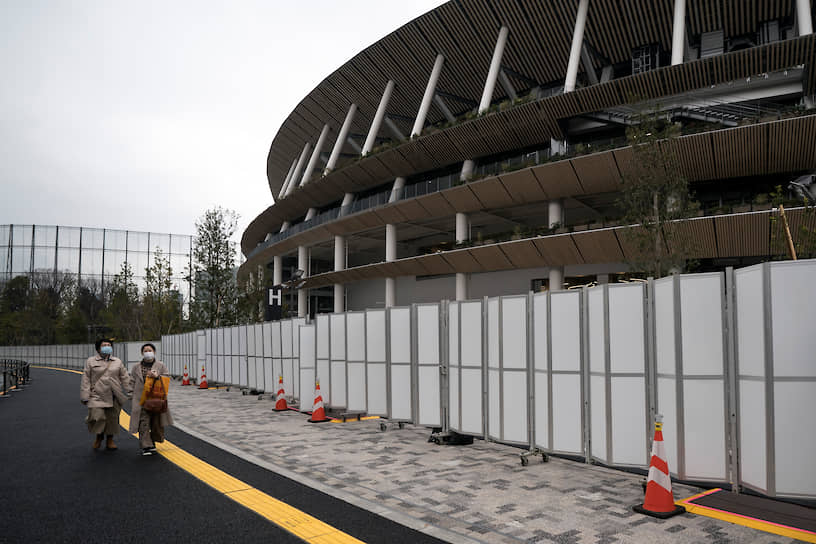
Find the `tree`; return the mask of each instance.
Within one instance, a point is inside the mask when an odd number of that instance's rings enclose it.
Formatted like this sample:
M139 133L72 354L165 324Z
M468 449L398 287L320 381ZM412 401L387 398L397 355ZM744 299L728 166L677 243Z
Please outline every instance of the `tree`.
M30 305L29 293L30 289L30 282L28 276L17 276L5 283L0 296L0 345L18 345L23 343L25 336L24 316Z
M635 226L625 231L624 236L634 250L629 255L628 263L632 270L659 278L670 271L683 271L687 266L691 247L690 242L679 230L673 221L695 215L699 207L689 192L688 183L681 170L679 161L673 150L672 140L680 134L679 126L655 115L643 115L638 124L627 127L626 136L632 148L632 161L623 176L623 189L618 202L623 211L623 221Z
M57 340L57 324L63 317L69 306L71 297L75 288L75 278L71 275L60 272L46 271L34 271L30 276L30 288L29 295L31 302L25 322L28 328L27 335L27 343L38 344L55 344Z
M156 339L160 338L162 334L171 334L179 330L181 319L181 306L180 293L174 287L172 279L173 271L168 258L164 256L161 250L157 248L153 257L153 264L145 270L145 280L146 284L142 303L143 309L143 330L145 338Z
M121 341L137 340L142 338L141 315L141 307L139 297L138 288L133 280L133 273L129 263L125 262L121 265L120 273L114 276L107 289L106 298L107 304L101 315L104 323L110 327L113 337Z
M189 276L194 289L194 295L191 305L191 320L196 327L211 328L234 324L237 318L237 303L238 295L234 273L236 245L231 239L235 232L238 216L234 211L217 207L207 211L196 223L196 235L194 239L192 269Z
M238 301L238 307L239 321L243 323L257 323L262 322L264 318L265 308L264 304L266 291L266 283L264 278L263 267L259 266L255 275L251 275L245 280L238 285L239 294Z

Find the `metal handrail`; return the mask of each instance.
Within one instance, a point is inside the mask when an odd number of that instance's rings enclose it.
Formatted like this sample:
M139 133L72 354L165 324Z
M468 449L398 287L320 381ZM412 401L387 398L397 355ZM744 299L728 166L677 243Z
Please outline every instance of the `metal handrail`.
M29 384L31 380L30 373L30 363L17 359L0 359L0 367L2 374L2 384L0 384L0 397L7 397L10 391L21 390L22 387Z

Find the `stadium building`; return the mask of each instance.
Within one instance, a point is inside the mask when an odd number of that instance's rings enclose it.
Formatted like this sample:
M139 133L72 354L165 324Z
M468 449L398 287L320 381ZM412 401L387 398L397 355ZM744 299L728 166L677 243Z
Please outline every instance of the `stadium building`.
M271 283L295 289L299 316L450 299L470 299L613 281L624 272L635 249L624 235L618 196L634 155L624 133L646 111L678 124L682 135L668 142L701 207L700 215L673 225L693 246L692 256L704 270L765 260L774 252L768 193L816 169L816 41L810 0L580 0L526 1L452 0L408 23L354 56L305 96L276 133L267 160L267 176L274 203L256 217L243 234L241 276L253 278L271 272ZM789 214L793 232L810 216L794 208Z

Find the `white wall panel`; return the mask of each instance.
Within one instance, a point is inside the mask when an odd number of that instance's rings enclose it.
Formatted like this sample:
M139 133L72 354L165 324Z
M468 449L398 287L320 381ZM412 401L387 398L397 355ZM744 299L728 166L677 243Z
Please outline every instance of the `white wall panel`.
M518 444L529 444L528 434L527 387L527 377L525 372L513 371L505 371L503 378L503 441Z
M615 464L644 466L648 466L648 462L646 450L647 439L646 434L646 404L644 378L640 377L614 377L611 381L612 431L612 459Z
M367 408L366 397L366 352L365 313L361 312L348 312L346 324L347 330L347 338L346 342L347 350L348 395L347 406L348 410L365 412Z
M345 408L347 405L347 383L346 360L346 314L331 314L330 319L330 370L331 406L337 408Z
M699 380L685 379L684 384L684 396L685 460L686 476L691 479L707 479L724 480L726 476L725 457L725 422L722 416L724 403L723 383L719 380Z
M773 351L774 377L816 377L816 299L816 260L791 263L773 263L770 267Z
M680 288L683 365L683 372L687 375L723 375L724 369L722 302L722 274L706 274L684 275L680 277Z
M677 477L678 471L678 450L679 446L678 437L677 401L676 386L676 379L672 378L659 378L657 380L657 402L656 407L657 413L662 414L664 418L663 435L669 469L672 476Z
M525 369L527 365L527 297L503 297L501 301L501 307L502 365L503 369Z
M795 495L812 496L816 495L816 470L814 464L816 449L816 426L813 419L816 414L816 382L778 382L774 384L775 460L776 494L781 495Z
M552 392L553 398L553 451L577 454L583 454L582 440L581 405L581 377L576 374L555 374L552 376L553 384Z
M441 361L440 330L440 308L438 304L416 306L417 316L417 347L418 385L418 424L428 426L441 427L441 409L439 365Z
M591 455L605 463L610 462L607 458L607 419L608 415L606 409L606 378L603 376L594 375L590 377L590 403L591 447Z
M645 373L645 322L644 307L645 289L643 283L609 285L609 334L610 372L615 373Z
M411 368L411 308L389 308L390 379L390 392L389 419L403 421L412 421L413 406L412 401L413 382Z
M576 291L551 292L552 320L551 331L552 353L552 370L581 371L581 333L580 310L580 292Z
M766 398L764 381L748 380L740 380L739 418L740 450L740 465L741 479L743 483L761 491L767 491L768 487L767 472L767 436L765 423L766 419Z
M300 409L303 412L312 410L313 404L315 398L316 366L316 334L314 325L302 325L297 327L298 339L299 367L298 366L300 388L298 396L301 400Z

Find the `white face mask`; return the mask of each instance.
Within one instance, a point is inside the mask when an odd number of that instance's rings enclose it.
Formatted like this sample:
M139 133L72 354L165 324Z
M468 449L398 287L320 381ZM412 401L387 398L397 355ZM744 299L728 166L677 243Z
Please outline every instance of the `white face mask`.
M155 356L154 352L150 351L147 351L143 353L143 358L144 360L149 362L154 360Z

